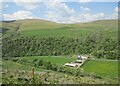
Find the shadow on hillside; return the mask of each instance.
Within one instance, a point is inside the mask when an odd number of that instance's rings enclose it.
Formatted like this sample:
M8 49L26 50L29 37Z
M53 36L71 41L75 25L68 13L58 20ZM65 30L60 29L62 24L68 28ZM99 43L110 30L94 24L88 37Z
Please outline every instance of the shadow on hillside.
M56 28L59 29L71 29L75 27L59 27L61 28Z
M0 33L4 34L5 33L10 29L6 28L0 28Z
M3 21L1 22L10 23L15 22L17 20L13 20L9 21Z

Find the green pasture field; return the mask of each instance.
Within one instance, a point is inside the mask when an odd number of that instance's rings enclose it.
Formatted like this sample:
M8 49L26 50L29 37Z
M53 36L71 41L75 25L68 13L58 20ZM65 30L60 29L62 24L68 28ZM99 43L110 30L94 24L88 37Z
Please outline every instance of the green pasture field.
M110 60L112 61L108 60L109 61L105 60L89 60L91 61L87 61L84 65L82 65L83 70L85 71L83 72L90 73L94 73L101 76L105 77L114 78L118 78L118 61L114 61Z
M76 58L71 57L59 56L34 56L30 57L21 57L18 59L24 59L29 61L33 61L35 59L39 59L45 61L49 61L53 64L63 65L67 62L70 62L75 61Z

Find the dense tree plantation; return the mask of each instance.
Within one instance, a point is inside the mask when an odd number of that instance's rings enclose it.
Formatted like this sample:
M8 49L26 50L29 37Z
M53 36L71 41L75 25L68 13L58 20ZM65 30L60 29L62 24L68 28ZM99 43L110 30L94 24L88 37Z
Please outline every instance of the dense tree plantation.
M110 38L104 35L100 32L96 32L96 33L89 34L86 38L84 38L81 36L80 38L76 38L60 37L42 38L38 38L34 36L32 37L25 37L11 38L11 37L3 39L3 46L2 51L3 59L6 58L16 57L29 56L50 56L67 55L84 54L91 54L96 57L98 58L113 59L119 59L118 56L118 44L117 40Z

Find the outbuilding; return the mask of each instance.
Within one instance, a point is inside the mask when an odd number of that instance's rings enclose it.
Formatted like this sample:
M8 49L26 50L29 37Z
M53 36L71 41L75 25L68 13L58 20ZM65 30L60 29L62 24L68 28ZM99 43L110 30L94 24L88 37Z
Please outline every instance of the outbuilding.
M78 65L70 63L66 63L65 66L74 67L76 67Z

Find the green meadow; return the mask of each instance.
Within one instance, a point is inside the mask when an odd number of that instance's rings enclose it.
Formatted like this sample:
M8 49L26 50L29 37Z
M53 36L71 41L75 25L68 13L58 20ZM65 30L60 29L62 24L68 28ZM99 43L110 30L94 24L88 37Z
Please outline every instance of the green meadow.
M82 67L84 70L84 72L89 73L94 73L100 76L105 77L114 78L118 78L118 61L114 61L100 60L89 60L91 61L87 61Z

